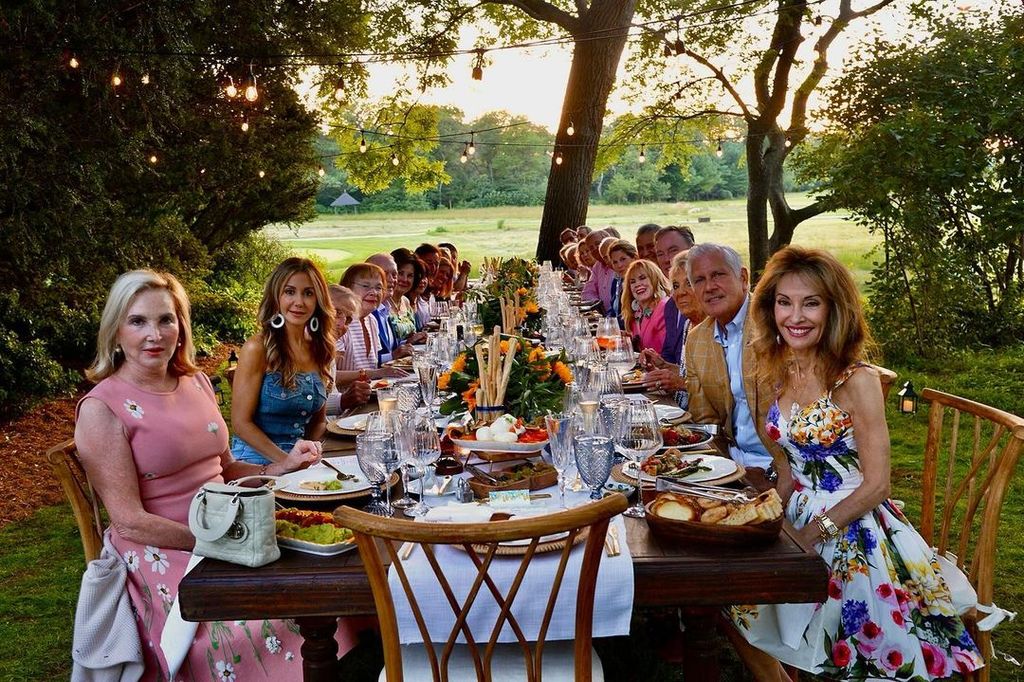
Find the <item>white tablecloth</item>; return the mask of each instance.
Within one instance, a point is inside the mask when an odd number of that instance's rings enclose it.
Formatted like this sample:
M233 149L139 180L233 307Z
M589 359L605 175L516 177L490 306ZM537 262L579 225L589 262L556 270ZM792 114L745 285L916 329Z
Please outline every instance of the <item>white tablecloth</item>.
M610 558L603 551L597 580L593 626L593 637L627 635L629 631L634 589L633 567L621 516L610 521L617 527L621 554ZM433 641L446 641L455 622L455 616L422 550L418 547L402 562ZM561 552L534 554L513 604L513 612L527 640L536 641ZM585 542L581 542L572 549L547 634L546 640L574 639L575 625L576 593ZM476 568L464 550L434 544L433 549L458 600L462 603L477 575ZM470 611L468 624L477 641L487 640L501 610L487 586L483 583ZM423 642L422 637L395 569L389 569L389 583L394 598L401 644ZM436 507L430 515L438 521L470 522L488 519L493 509L473 504L451 509ZM488 572L502 594L506 594L521 563L521 556L495 556ZM506 621L498 642L517 642L515 634ZM566 493L569 506L586 502L586 495ZM545 507L552 512L558 511L558 490L552 487L553 496ZM544 508L533 502L531 513ZM448 499L434 500L444 505Z

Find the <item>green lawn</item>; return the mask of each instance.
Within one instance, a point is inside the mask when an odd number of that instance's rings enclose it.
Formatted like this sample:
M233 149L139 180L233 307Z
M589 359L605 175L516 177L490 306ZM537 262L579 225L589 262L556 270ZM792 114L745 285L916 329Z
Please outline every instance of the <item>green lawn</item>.
M541 207L499 207L501 208L441 210L409 213L373 213L346 215L323 215L295 230L284 227L271 227L266 231L301 254L312 254L326 262L330 279L337 282L345 267L375 252L390 251L399 246L414 248L423 241L435 243L448 241L457 245L461 255L476 265L484 256L515 255L531 257L535 254ZM625 238L632 239L637 228L643 223L684 224L692 226L698 241L715 241L733 246L746 257L748 253L744 199L674 204L662 203L633 206L593 205L589 210L588 224L595 227L615 226ZM866 280L873 259L868 254L880 240L838 213L819 215L798 227L794 241L802 245L828 248L856 273L859 285ZM794 194L788 197L792 206L803 206L807 201L806 196ZM698 223L700 217L710 218L710 222Z

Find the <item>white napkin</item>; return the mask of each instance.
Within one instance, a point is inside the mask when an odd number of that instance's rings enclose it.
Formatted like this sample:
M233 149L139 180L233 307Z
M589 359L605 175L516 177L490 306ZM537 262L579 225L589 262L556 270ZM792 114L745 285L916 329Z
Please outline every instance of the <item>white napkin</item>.
M199 625L198 622L185 621L180 614L179 595L176 596L165 622L160 641L160 646L168 667L168 679L173 679L187 656ZM193 554L188 561L184 575L186 575L202 560L201 556Z
M431 508L423 518L426 522L443 523L447 522L454 523L481 523L489 521L494 509L475 503L452 503Z

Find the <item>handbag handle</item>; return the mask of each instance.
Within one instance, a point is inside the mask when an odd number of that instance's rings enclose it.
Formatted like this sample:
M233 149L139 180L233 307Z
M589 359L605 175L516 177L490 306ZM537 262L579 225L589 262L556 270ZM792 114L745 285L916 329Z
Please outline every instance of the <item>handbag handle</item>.
M254 475L246 476L229 482L228 485L239 485L245 482L256 480L266 480L272 483L277 481L280 477L271 475L261 474L256 474ZM268 485L266 486L269 490L273 490L274 485Z
M228 503L230 507L234 509L234 513L225 514L212 526L207 526L205 522L206 514L201 514L200 510L206 507L206 490L199 490L191 507L189 527L195 537L206 542L213 542L224 536L234 523L241 509L239 498L236 494Z

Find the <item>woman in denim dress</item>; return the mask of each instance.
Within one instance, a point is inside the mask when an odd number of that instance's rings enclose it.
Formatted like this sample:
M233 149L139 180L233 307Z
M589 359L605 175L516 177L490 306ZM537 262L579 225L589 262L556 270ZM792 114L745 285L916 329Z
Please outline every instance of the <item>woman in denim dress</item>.
M259 310L260 332L246 341L241 350L233 383L232 426L235 433L231 449L235 459L264 465L283 460L298 441L309 440L316 449L325 429L326 398L334 381L331 371L335 342L334 307L331 303L325 278L311 260L294 257L281 262L267 281Z

